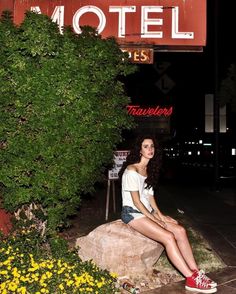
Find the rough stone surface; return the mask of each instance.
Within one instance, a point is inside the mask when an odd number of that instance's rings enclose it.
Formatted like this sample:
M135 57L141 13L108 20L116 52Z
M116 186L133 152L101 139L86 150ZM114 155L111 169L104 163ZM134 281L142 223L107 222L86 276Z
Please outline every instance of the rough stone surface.
M92 259L100 268L109 270L110 272L114 272L121 276L131 274L141 274L148 273L153 270L153 265L156 263L164 249L162 245L142 235L134 230L128 225L124 224L119 218L118 220L104 224L96 228L87 235L79 238L76 241L76 247L78 247L78 253L83 261Z

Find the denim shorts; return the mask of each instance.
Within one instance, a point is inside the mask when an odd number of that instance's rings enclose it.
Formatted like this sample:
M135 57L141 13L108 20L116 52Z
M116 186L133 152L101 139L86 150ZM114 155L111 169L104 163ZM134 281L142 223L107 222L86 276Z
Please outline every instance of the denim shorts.
M124 223L128 224L131 220L142 217L143 216L144 216L140 211L136 210L133 208L129 206L123 206L122 208L121 215L121 219Z

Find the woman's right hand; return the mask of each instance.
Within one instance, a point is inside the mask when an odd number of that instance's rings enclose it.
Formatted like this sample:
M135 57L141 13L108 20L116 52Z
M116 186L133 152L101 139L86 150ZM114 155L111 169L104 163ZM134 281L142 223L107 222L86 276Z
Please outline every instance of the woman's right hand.
M154 217L154 222L155 222L163 228L166 229L166 223L163 221L159 219L155 218Z

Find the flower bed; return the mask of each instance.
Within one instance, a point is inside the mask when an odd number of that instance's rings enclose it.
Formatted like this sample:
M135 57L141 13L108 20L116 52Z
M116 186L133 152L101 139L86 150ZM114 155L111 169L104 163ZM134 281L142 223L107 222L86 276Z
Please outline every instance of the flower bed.
M91 261L87 262L82 262L76 252L68 250L66 241L56 236L50 238L42 237L40 233L32 226L28 229L22 228L17 230L12 234L7 237L2 236L0 246L0 293L4 294L11 293L32 293L36 294L47 293L100 293L106 294L115 292L115 285L116 279L115 275L99 268Z

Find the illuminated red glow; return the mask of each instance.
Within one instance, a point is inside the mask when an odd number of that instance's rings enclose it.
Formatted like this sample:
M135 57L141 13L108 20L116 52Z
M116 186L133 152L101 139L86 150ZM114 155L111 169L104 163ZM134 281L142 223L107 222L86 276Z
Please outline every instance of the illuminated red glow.
M90 0L8 0L0 0L0 15L4 9L12 10L13 20L15 24L20 24L24 19L26 10L30 10L40 14L42 13L48 15L56 23L62 33L64 27L70 25L77 34L81 34L81 27L86 26L93 26L103 38L115 37L120 45L127 47L135 45L137 47L144 47L148 44L151 48L155 45L160 46L182 46L186 47L199 46L201 47L206 45L206 0L155 0Z
M171 116L171 115L173 111L173 106L167 107L160 107L159 105L154 107L144 107L146 108L141 107L138 105L128 105L127 108L128 114L135 116L164 116L166 117Z

